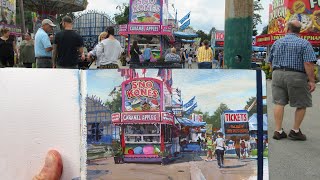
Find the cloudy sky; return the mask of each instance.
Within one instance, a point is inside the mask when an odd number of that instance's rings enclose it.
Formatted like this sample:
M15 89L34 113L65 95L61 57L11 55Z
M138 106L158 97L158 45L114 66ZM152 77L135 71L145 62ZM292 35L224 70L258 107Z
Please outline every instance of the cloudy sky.
M220 103L224 103L228 105L231 110L242 110L246 104L246 101L251 97L256 96L256 72L248 70L173 70L173 87L181 89L182 93L182 99L185 103L190 100L194 96L196 96L196 101L198 104L197 110L201 109L203 111L213 114L220 104ZM100 98L104 103L106 100L110 100L113 98L109 94L115 87L120 85L124 79L122 78L117 70L111 70L107 71L87 71L87 93L89 96L94 95ZM146 77L152 77L157 78L157 70L147 70ZM141 78L142 77L141 70L137 70ZM266 95L265 86L264 85L263 94ZM264 79L263 84L267 83Z
M199 29L203 30L207 32L213 27L219 30L223 30L224 28L225 4L225 0L169 0L169 4L174 4L174 5L178 12L178 18L179 20L189 12L191 11L191 26L198 30ZM88 0L89 4L88 6L88 10L97 10L108 14L113 17L115 13L119 12L115 7L124 3L129 3L129 0ZM261 0L261 4L264 6L264 10L260 12L262 19L263 23L257 27L260 33L265 25L266 26L268 22L268 5L270 2L270 0ZM171 12L174 12L173 8L170 6Z

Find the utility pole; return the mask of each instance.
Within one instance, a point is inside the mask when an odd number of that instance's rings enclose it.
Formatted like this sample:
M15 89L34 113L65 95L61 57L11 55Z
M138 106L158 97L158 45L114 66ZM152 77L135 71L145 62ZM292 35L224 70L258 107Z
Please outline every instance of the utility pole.
M19 0L20 13L21 17L21 23L22 33L25 34L26 33L25 18L24 13L24 9L23 0Z
M224 56L224 64L226 68L235 69L251 69L252 40L253 24L253 4L254 6L253 0L225 0L225 33Z

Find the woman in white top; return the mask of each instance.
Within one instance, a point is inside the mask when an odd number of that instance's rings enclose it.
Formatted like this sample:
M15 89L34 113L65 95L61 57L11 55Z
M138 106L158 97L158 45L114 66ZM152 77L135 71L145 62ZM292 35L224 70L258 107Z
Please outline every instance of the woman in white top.
M95 56L96 58L96 62L97 68L99 68L101 59L104 57L101 54L98 58L97 53L97 48L101 42L103 40L107 38L107 32L103 32L99 35L98 39L98 43L94 48L93 50L88 53L88 58L90 61L91 57L91 56Z
M223 133L219 132L218 134L218 138L215 140L214 144L216 147L217 162L220 169L221 168L224 166L224 158L225 144L225 140L223 138Z

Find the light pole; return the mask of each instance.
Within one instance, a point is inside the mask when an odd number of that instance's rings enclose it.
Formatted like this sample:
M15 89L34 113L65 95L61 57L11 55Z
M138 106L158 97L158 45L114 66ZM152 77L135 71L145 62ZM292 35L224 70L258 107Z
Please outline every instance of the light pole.
M225 33L224 56L224 63L227 68L236 69L250 69L251 67L252 40L253 24L253 4L254 6L253 0L225 0Z
M19 4L21 17L21 26L23 34L27 33L26 32L25 22L24 9L23 0L19 0Z

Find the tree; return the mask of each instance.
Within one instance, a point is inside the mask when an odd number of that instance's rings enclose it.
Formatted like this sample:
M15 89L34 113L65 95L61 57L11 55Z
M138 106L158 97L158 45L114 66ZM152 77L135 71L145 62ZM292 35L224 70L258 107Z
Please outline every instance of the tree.
M120 112L121 112L122 104L122 102L121 91L117 91L119 92L115 92L114 97L112 101L106 101L105 104L113 113Z
M125 3L121 4L123 5L119 5L115 8L121 12L116 14L114 16L115 23L120 25L121 24L128 24L129 20L129 4Z
M257 29L256 30L257 25L262 23L261 16L259 13L260 11L264 9L260 1L256 0L254 2L254 6L253 21L253 36L256 36L258 34Z
M208 35L210 38L211 40L211 37L212 33L216 31L216 28L214 27L212 27L211 30L210 30Z
M225 111L230 110L228 106L226 104L222 103L220 105L214 113L213 118L212 120L214 125L212 126L215 128L221 128L221 114Z
M268 34L268 25L264 27L262 33L259 35L263 35Z
M211 37L212 36L210 36L203 31L201 30L199 30L195 33L198 34L199 38L201 38L201 42L204 42L202 41L206 40L210 41Z
M247 109L255 102L256 98L257 97L251 97L247 102L247 104L244 109ZM250 117L255 113L257 113L257 107L256 102L252 109L248 112L249 117ZM267 105L263 105L263 113L267 113Z
M61 25L60 26L60 29L63 29L61 22L62 22L63 17L68 16L72 18L73 21L75 18L75 14L72 12L67 12L69 13L59 14L58 13L57 20L57 24Z

